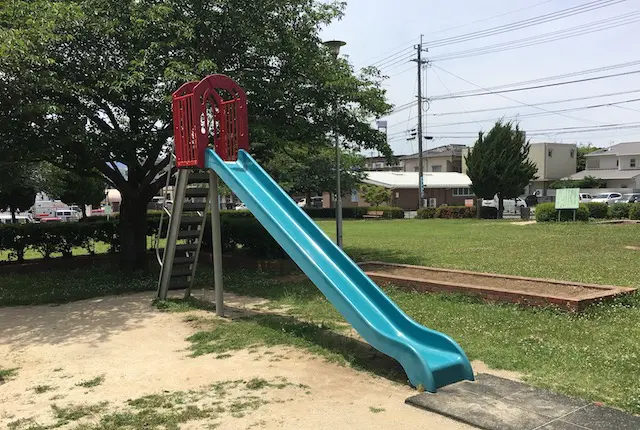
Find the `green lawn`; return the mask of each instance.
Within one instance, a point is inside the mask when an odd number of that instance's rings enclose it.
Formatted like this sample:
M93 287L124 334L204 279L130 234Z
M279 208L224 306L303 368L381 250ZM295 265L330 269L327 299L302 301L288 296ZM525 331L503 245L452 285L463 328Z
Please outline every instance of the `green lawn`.
M532 384L606 403L640 414L640 294L593 307L580 316L547 309L530 309L512 305L488 305L474 299L460 296L409 293L390 288L388 293L407 313L422 324L448 334L461 344L471 359L479 359L494 368L521 371ZM391 220L387 221L347 221L344 226L345 250L358 260L374 259L415 264L640 287L639 251L624 249L629 245L640 246L640 225L550 224L517 226L505 221L445 220ZM342 318L310 282L279 282L263 274L243 271L226 271L225 288L236 293L271 299L270 306L289 309L289 317L259 315L235 322L204 327L198 335L191 338L194 353L218 354L262 341L266 344L289 344L399 380L402 376L372 363L371 354L340 334ZM154 289L156 274L119 275L106 267L39 274L0 276L0 305L58 302L104 294ZM211 269L203 269L199 275L198 286L210 285ZM320 224L330 235L334 230L334 222L321 220Z

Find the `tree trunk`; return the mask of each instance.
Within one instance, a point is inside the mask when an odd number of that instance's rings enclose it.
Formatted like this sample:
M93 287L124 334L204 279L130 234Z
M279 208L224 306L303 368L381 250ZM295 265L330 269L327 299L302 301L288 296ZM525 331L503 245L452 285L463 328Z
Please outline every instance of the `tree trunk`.
M499 194L498 197L498 209L497 218L499 219L503 219L504 203L504 201L502 195Z
M16 224L17 223L16 216L16 208L12 207L10 207L10 211L12 220L12 224Z
M147 201L135 193L122 193L122 201L120 207L119 225L120 237L120 258L121 266L126 269L138 269L145 268L147 264L146 245L147 221Z
M307 190L305 195L306 203L305 201L305 206L309 208L311 207L311 190Z
M477 208L477 218L480 219L482 218L482 204L483 200L482 198L478 198L476 202Z

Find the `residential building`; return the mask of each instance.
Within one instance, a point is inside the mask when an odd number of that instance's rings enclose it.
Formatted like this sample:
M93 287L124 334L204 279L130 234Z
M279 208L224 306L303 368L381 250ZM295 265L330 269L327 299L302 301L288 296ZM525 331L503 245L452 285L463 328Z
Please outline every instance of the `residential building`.
M450 144L423 151L423 172L462 172L462 157L463 151L467 146L459 144ZM402 166L402 170L406 172L415 172L419 171L419 154L415 153L407 156L400 157L400 162Z
M475 199L470 189L471 182L467 175L456 172L427 172L422 176L425 189L425 197L429 202L429 206L440 206L445 204L452 206L465 206L465 200ZM390 205L400 207L408 211L418 209L418 175L414 172L396 172L368 171L363 183L381 186L391 191L391 198ZM350 195L344 196L342 201L343 207L366 207L371 206L364 199L359 190L354 190ZM328 193L324 193L324 207L333 207L333 202Z
M537 193L541 196L546 196L549 185L553 182L576 173L577 167L577 148L575 144L555 143L544 142L542 143L531 143L529 155L528 159L536 165L537 169L537 179L531 182L524 191L525 195ZM462 172L466 174L467 170L466 162L464 164L464 156L467 155L470 148L466 148L463 152Z
M615 145L608 148L602 149L585 155L586 163L586 170L569 175L567 175L569 179L582 179L587 176L591 176L599 179L606 180L606 189L640 189L640 142L628 142Z
M402 171L403 167L400 162L399 158L400 156L394 156L391 163L383 156L373 156L369 157L365 157L365 170L370 171Z

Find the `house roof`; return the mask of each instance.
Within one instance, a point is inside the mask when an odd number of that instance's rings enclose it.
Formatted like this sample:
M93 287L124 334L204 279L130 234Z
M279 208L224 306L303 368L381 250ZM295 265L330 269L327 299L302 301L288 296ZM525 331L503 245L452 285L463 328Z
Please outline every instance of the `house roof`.
M463 149L468 146L461 144L450 144L430 149L422 152L425 157L434 156L442 157L449 156L461 156ZM414 159L418 158L418 152L413 154L399 157L401 159Z
M377 185L392 189L409 188L413 188L417 189L419 185L418 182L419 177L417 173L413 172L366 171L366 176L363 182L368 184ZM423 175L424 188L462 188L471 186L471 181L467 175L455 172L425 172Z
M584 170L571 175L568 179L582 179L587 176L591 176L595 178L607 180L624 179L632 179L640 175L640 170L629 170L607 169L595 169L593 170Z
M640 155L640 142L627 142L614 145L610 147L595 151L585 155L585 157L591 157L605 155L613 155L617 156L632 155Z

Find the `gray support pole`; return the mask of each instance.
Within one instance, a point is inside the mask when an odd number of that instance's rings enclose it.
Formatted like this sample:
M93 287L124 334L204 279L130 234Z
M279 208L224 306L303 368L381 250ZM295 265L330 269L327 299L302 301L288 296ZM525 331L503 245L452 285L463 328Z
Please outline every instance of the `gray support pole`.
M186 169L179 169L178 173L173 204L171 209L172 215L169 224L166 244L162 259L161 278L158 296L159 300L166 300L169 287L175 254L175 250L177 243L177 239L180 228L180 220L183 208L188 180L189 171Z
M341 180L340 153L339 136L336 128L335 137L336 161L336 186L337 190L336 199L336 242L338 247L342 248L343 244L342 213L342 203Z
M214 172L210 170L209 184L211 191L211 218L212 234L213 254L214 276L215 299L216 309L216 315L220 317L224 317L223 282L222 253L220 218L220 205L218 185L218 175Z

